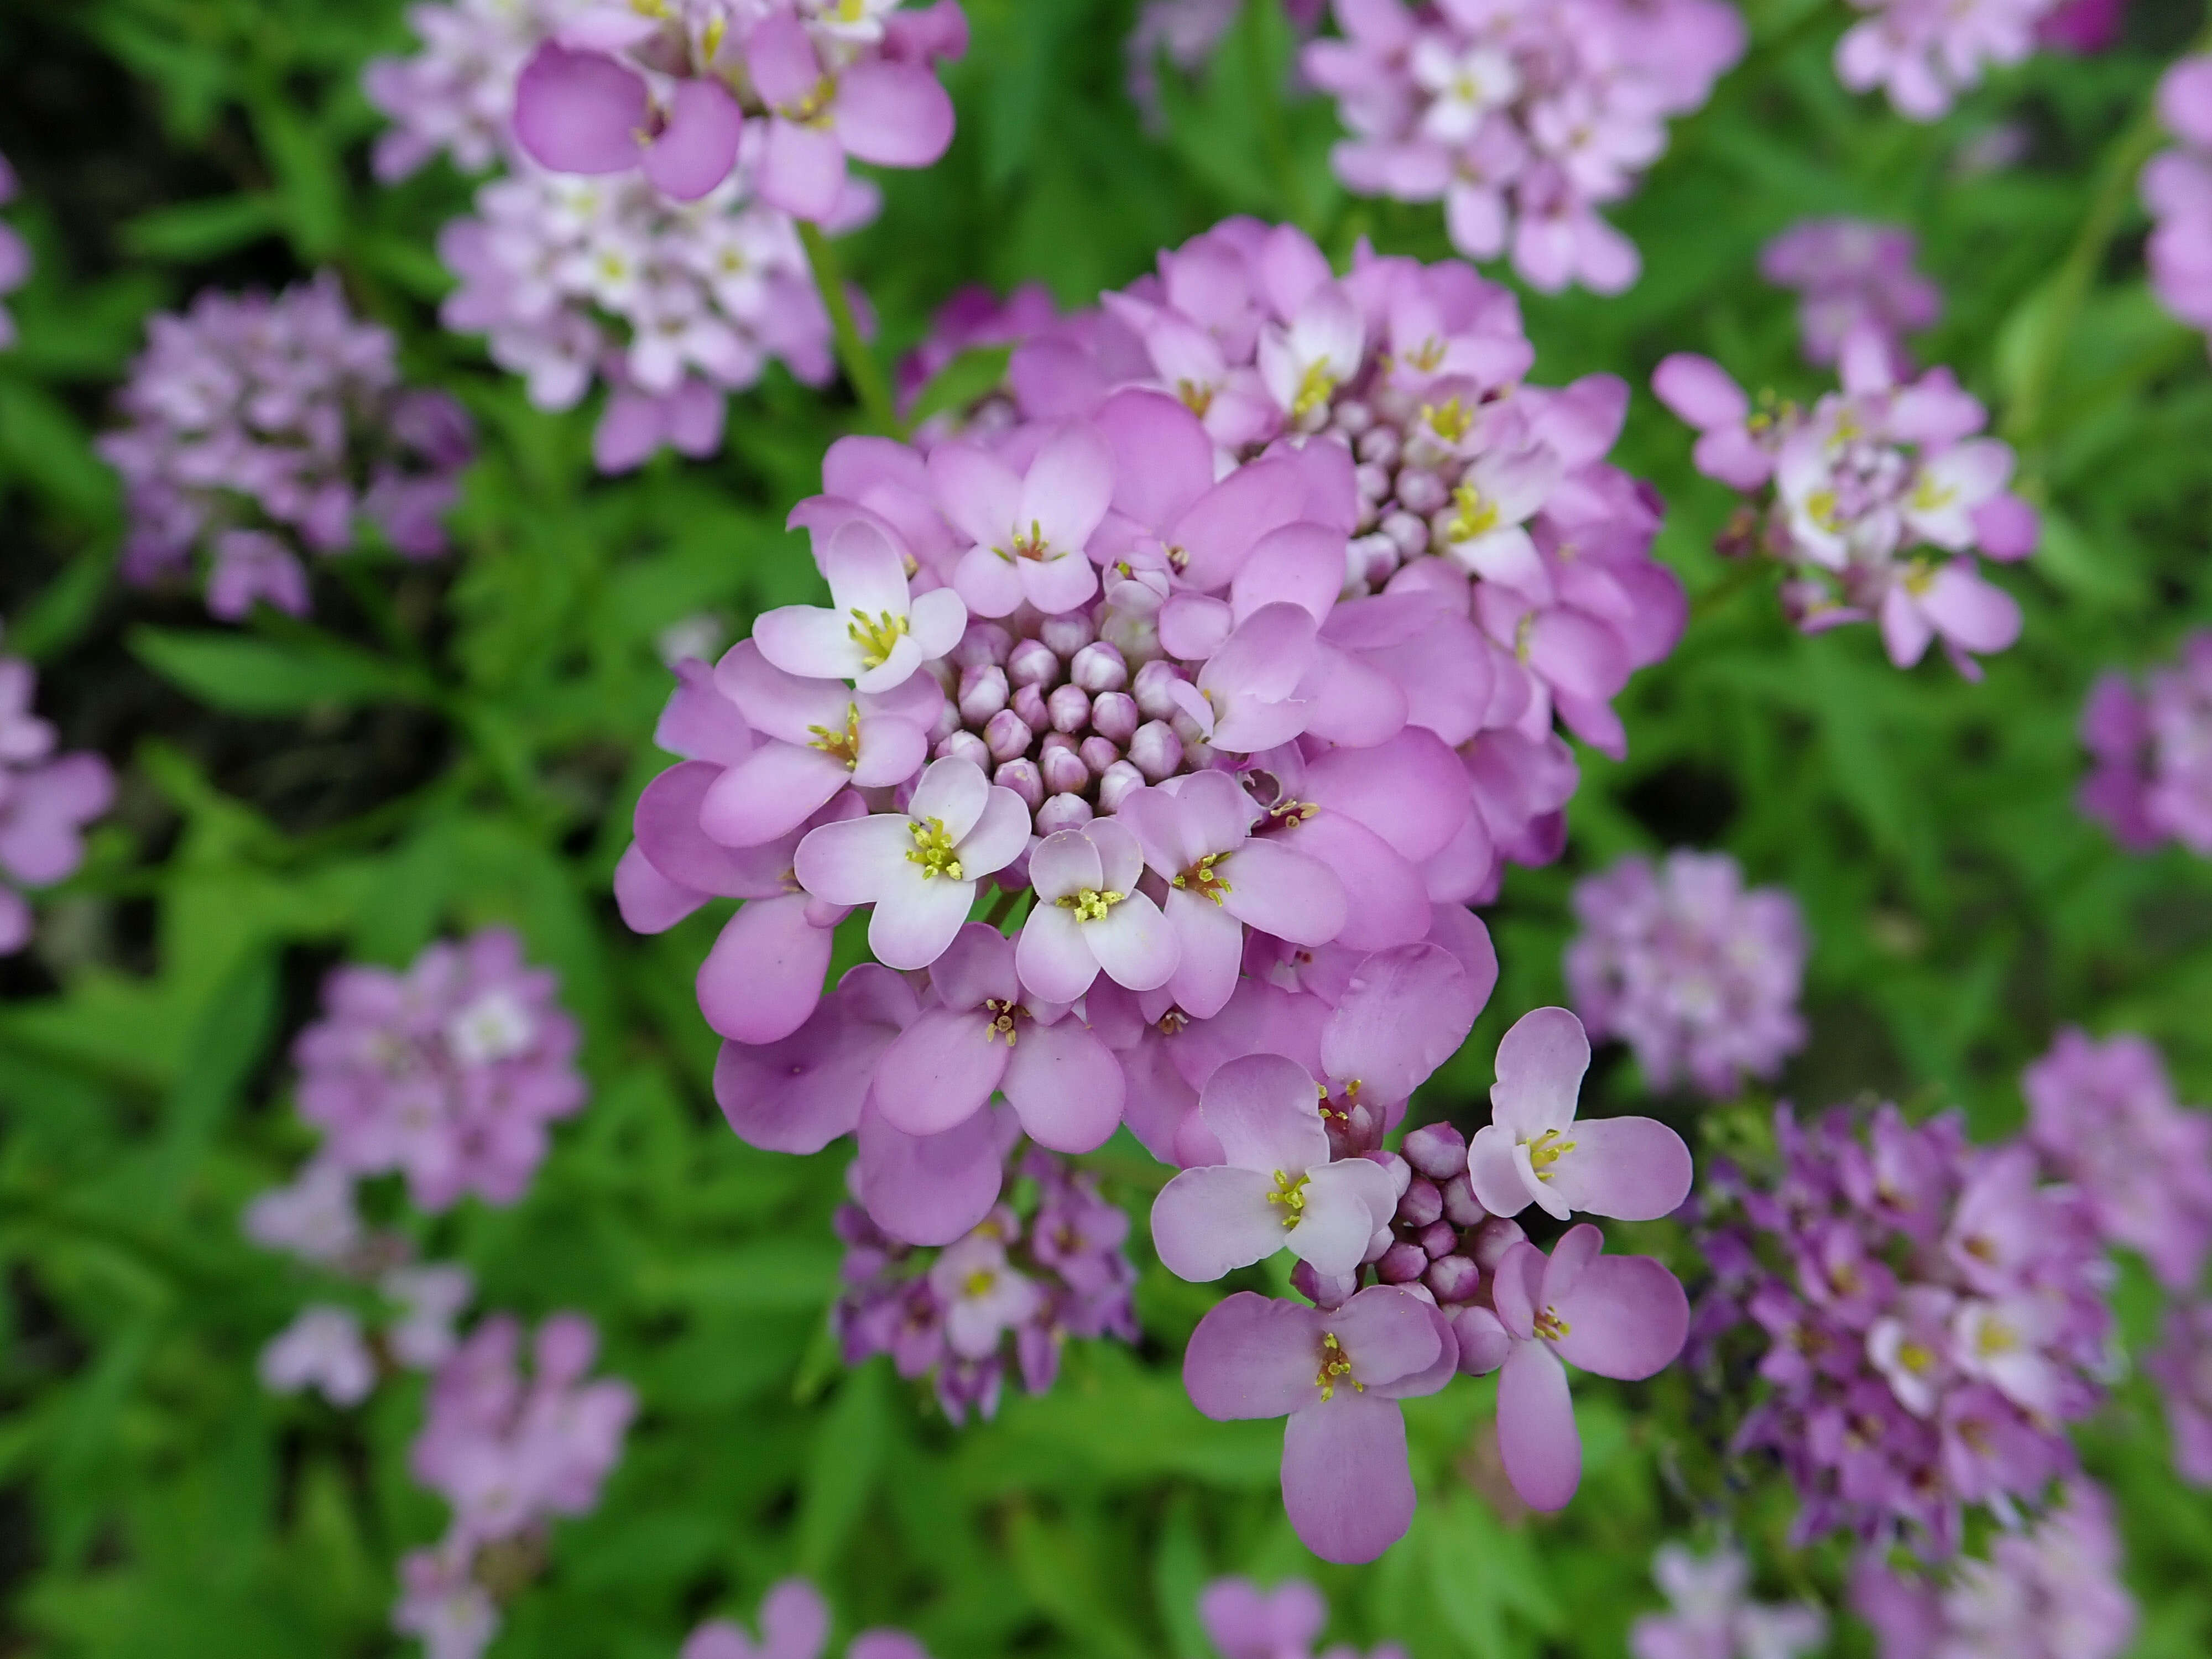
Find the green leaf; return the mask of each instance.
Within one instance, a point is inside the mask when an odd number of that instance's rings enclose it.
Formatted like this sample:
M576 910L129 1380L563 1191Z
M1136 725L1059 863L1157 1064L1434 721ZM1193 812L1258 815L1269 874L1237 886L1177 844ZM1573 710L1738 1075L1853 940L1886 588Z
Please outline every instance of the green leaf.
M255 131L277 177L283 217L292 240L302 256L312 260L325 258L337 249L343 228L347 197L343 179L330 147L288 101L276 95L262 93L251 100Z
M334 640L279 642L228 635L140 627L129 636L131 650L148 665L199 701L226 712L253 715L289 715L313 708L343 708L377 702L427 701L426 688L414 671L373 653Z
M939 413L962 409L994 392L1004 383L1013 347L1007 344L972 348L959 352L927 383L906 418L908 428L915 428Z
M852 1536L881 1473L889 1432L890 1407L884 1364L879 1360L849 1373L820 1419L806 1472L797 1522L797 1568L817 1579L826 1576Z
M278 232L282 223L282 207L276 196L264 191L189 202L149 211L128 222L119 232L123 249L135 258L196 264L226 254Z

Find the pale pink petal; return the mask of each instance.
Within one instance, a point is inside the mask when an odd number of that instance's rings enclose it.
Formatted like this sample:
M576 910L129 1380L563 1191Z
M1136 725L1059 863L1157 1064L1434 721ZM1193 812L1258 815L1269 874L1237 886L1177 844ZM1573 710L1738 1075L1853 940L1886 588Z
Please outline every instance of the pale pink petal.
M988 1103L1006 1073L1010 1054L1007 1042L994 1035L990 1018L980 1012L957 1012L942 1007L927 1010L895 1039L882 1058L884 1085L876 1091L876 1106L893 1127L914 1137L940 1133L966 1121Z
M1023 983L1030 992L1051 1002L1071 1003L1082 996L1097 977L1098 965L1072 911L1046 899L1042 892L1027 917L1017 945L1017 964Z
M1567 1009L1547 1006L1523 1015L1501 1039L1496 1059L1497 1082L1491 1091L1494 1123L1520 1139L1533 1139L1548 1129L1563 1129L1574 1120L1580 1085L1591 1057L1589 1042L1580 1020Z
M1292 943L1317 946L1330 942L1343 930L1348 912L1343 886L1333 872L1316 860L1272 841L1255 839L1239 847L1220 866L1228 885L1220 906L1238 921Z
M694 201L709 193L727 177L736 162L744 117L735 99L720 82L689 77L678 83L665 126L645 149L641 164L647 179L665 194L678 201Z
M990 801L992 788L979 766L963 758L948 757L933 762L924 773L909 801L908 814L916 821L939 823L956 845L963 842L982 817Z
M908 865L909 875L878 897L867 933L872 952L884 964L903 971L927 968L945 951L969 915L975 899L976 882L924 876L919 866Z
M1080 892L1107 890L1098 845L1079 830L1060 830L1043 838L1031 854L1028 870L1042 909L1049 902ZM1054 1000L1066 1001L1073 999L1054 997Z
M906 1135L890 1124L872 1104L863 1109L858 1130L860 1198L872 1221L892 1237L916 1245L934 1246L950 1243L976 1226L989 1212L1000 1191L1002 1164L998 1128L989 1107L945 1133L919 1138Z
M1165 985L1174 975L1178 958L1177 938L1152 900L1142 892L1127 892L1103 919L1079 923L1086 946L1103 972L1129 990L1152 990Z
M1680 1352L1686 1338L1689 1316L1688 1300L1680 1282L1663 1265L1649 1256L1601 1256L1585 1268L1565 1297L1553 1305L1565 1329L1556 1344L1560 1358L1583 1370L1620 1380L1639 1380L1666 1368Z
M845 764L821 750L771 739L761 744L723 774L707 792L700 810L700 826L713 840L730 847L750 847L774 841L795 830L854 779Z
M1114 1054L1095 1034L1071 1017L1051 1025L1030 1024L1024 1029L1007 1062L1001 1088L1030 1138L1050 1150L1071 1153L1088 1152L1106 1142L1121 1122L1126 1088L1123 1072Z
M1534 1510L1553 1512L1566 1506L1578 1486L1581 1471L1581 1448L1566 1372L1547 1343L1539 1340L1518 1342L1498 1372L1497 1431L1502 1462L1516 1493Z
M1154 1246L1162 1265L1180 1278L1191 1282L1211 1282L1234 1270L1262 1261L1284 1247L1287 1238L1281 1208L1266 1202L1276 1188L1272 1174L1225 1165L1185 1170L1170 1180L1157 1197L1150 1217Z
M833 930L812 926L806 919L810 902L803 893L750 902L726 925L697 973L696 988L702 1015L716 1033L734 1042L757 1044L776 1042L799 1030L819 1002L831 952Z
M1563 1153L1551 1169L1550 1189L1572 1210L1625 1220L1653 1220L1671 1213L1686 1200L1693 1177L1692 1157L1680 1136L1667 1125L1644 1116L1577 1121L1563 1132L1562 1139L1574 1142L1573 1151Z
M1183 1370L1187 1393L1200 1413L1219 1422L1285 1416L1318 1399L1316 1382L1323 1316L1312 1308L1246 1291L1233 1294L1215 1305L1200 1321L1187 1345Z
M1378 1164L1363 1158L1350 1158L1310 1169L1304 1191L1304 1206L1285 1242L1294 1254L1325 1274L1349 1273L1358 1267L1376 1229L1389 1224L1398 1199L1391 1176Z
M1416 1508L1401 1411L1396 1401L1371 1397L1340 1386L1332 1399L1293 1412L1286 1423L1281 1481L1285 1510L1302 1542L1324 1560L1344 1564L1371 1562L1406 1534Z
M922 65L864 58L846 70L835 99L833 115L836 133L847 150L858 160L887 167L919 167L930 166L945 153L954 130L953 104L934 72Z
M876 814L817 826L799 842L793 866L797 878L808 893L837 905L860 905L872 902L920 872L907 856L916 848L910 820L900 814Z
M550 41L538 46L516 81L513 126L518 142L534 161L555 172L598 175L626 171L639 164L639 135L648 124L647 88L642 77L608 57L595 52L574 52Z
M1219 1139L1228 1163L1249 1170L1296 1174L1328 1163L1330 1156L1328 1139L1319 1113L1319 1095L1312 1078L1297 1061L1278 1054L1259 1053L1227 1061L1213 1072L1202 1090L1200 1109L1207 1125Z

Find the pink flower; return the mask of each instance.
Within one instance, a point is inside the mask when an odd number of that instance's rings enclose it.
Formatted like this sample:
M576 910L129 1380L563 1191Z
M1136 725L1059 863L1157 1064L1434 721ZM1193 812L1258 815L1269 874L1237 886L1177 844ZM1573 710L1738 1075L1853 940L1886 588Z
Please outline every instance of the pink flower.
M894 690L925 664L942 657L957 643L968 617L958 594L942 588L912 595L899 549L883 529L856 518L830 532L817 560L831 592L831 607L787 606L765 613L756 624L755 638L767 662L791 674L813 678L851 680L860 691L879 694Z
M1330 1139L1316 1103L1312 1079L1296 1060L1264 1053L1231 1061L1216 1071L1205 1086L1199 1109L1206 1127L1224 1148L1222 1164L1183 1170L1162 1190L1152 1209L1152 1236L1163 1264L1185 1279L1207 1282L1286 1249L1322 1274L1345 1274L1358 1268L1376 1230L1388 1224L1397 1200L1389 1176L1380 1165L1358 1157L1333 1163Z
M313 1388L335 1406L347 1408L362 1403L374 1389L378 1371L356 1316L346 1309L317 1305L303 1310L288 1328L264 1348L257 1365L263 1385L274 1393L289 1394Z
M1455 1352L1449 1329L1436 1309L1409 1291L1372 1285L1328 1312L1241 1291L1216 1304L1200 1322L1185 1355L1184 1380L1194 1405L1215 1420L1286 1417L1281 1480L1285 1510L1301 1540L1323 1559L1343 1563L1373 1560L1406 1532L1416 1506L1398 1400L1434 1393L1450 1378Z
M1097 589L1097 574L1085 550L1105 515L1113 488L1112 457L1095 431L1073 426L1048 439L1024 471L1017 472L998 456L963 441L947 442L931 452L928 465L945 515L970 544L954 570L953 583L975 615L995 618L1008 615L1025 602L1048 616L1083 605Z
M1103 819L1046 836L1031 853L1028 874L1036 898L1020 934L1016 957L1022 981L1030 992L1049 1001L1067 1003L1083 995L1102 969L1114 982L1139 992L1156 989L1172 978L1178 961L1178 939L1152 897L1137 890L1143 858L1135 834L1115 819Z
M56 736L52 725L31 713L37 684L36 670L21 659L0 656L0 956L21 949L33 937L33 920L30 904L12 884L40 888L65 879L78 869L84 857L83 827L108 810L115 794L112 772L104 757L87 750L54 756Z
M1602 1257L1603 1235L1586 1223L1567 1231L1548 1257L1531 1243L1515 1243L1498 1264L1492 1288L1495 1311L1472 1306L1454 1316L1462 1369L1477 1375L1499 1369L1497 1431L1505 1471L1517 1494L1534 1509L1563 1509L1580 1483L1581 1449L1564 1361L1599 1376L1632 1381L1654 1375L1680 1354L1688 1330L1688 1301L1677 1279L1656 1259L1640 1256Z
M1674 1212L1687 1195L1692 1176L1691 1155L1677 1133L1655 1120L1640 1117L1574 1121L1580 1082L1589 1063L1590 1049L1580 1020L1565 1009L1543 1008L1522 1017L1500 1041L1497 1059L1498 1080L1492 1091L1493 1121L1475 1133L1468 1149L1468 1170L1476 1196L1491 1212L1510 1217L1533 1201L1557 1219L1579 1210L1622 1219L1650 1220Z
M842 66L824 63L798 16L775 12L756 26L744 49L746 69L770 116L759 182L763 198L802 218L820 220L833 211L845 188L846 157L894 167L927 167L941 156L950 143L955 122L951 103L933 71L923 64L864 57Z

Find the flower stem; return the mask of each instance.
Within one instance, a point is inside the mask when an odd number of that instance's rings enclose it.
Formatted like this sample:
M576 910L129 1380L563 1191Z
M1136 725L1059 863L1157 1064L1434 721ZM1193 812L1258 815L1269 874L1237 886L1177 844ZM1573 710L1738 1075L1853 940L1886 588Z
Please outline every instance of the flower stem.
M890 436L903 438L906 434L882 366L860 335L836 252L817 226L799 220L798 228L818 291L832 323L838 357L872 428Z

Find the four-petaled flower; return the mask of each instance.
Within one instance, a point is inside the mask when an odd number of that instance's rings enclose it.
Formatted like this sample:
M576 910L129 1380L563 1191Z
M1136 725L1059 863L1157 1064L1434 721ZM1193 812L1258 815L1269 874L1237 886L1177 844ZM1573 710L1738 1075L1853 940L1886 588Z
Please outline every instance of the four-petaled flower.
M769 611L758 619L752 633L763 657L776 668L802 678L851 681L859 691L878 694L896 690L926 663L944 656L958 642L968 620L960 595L945 587L910 595L904 554L878 524L857 516L837 526L818 552L819 565L832 592L832 606L792 605Z

